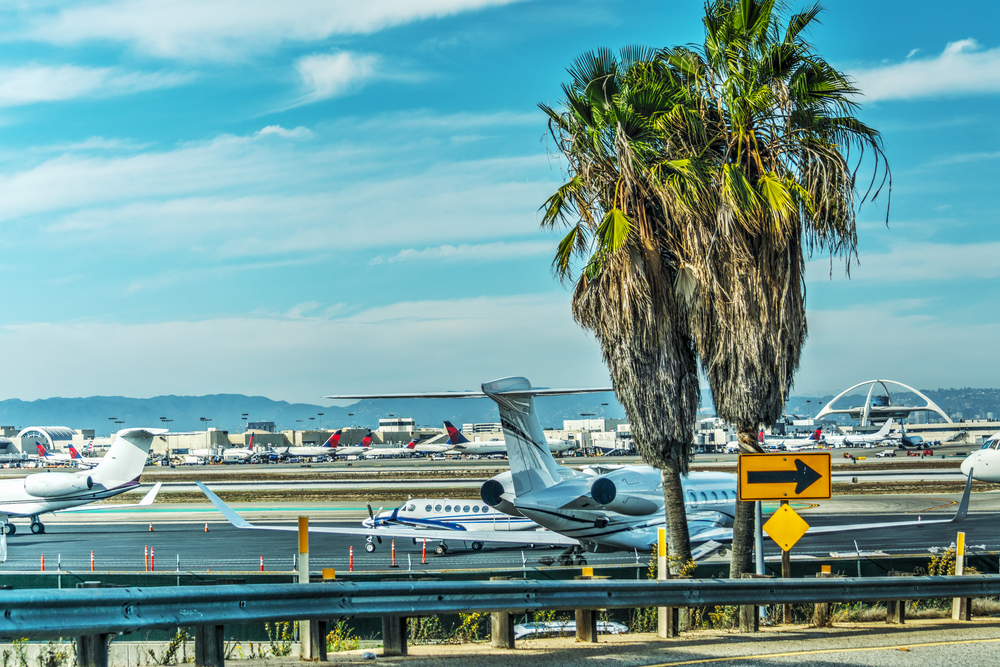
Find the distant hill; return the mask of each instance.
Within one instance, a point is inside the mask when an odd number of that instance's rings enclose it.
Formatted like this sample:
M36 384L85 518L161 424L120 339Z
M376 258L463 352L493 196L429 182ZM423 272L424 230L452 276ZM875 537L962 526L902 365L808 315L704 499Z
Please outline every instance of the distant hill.
M373 400L362 401L345 408L276 401L265 397L236 394L217 394L204 396L161 396L145 399L103 396L80 398L55 398L26 401L11 399L0 401L0 424L19 427L57 425L83 429L95 429L99 436L120 428L141 426L160 427L162 416L173 421L166 424L173 431L204 430L206 425L236 432L243 430L242 413L248 413L249 421L273 421L279 430L351 426L377 428L379 418L395 415L415 418L417 424L440 427L445 419L458 424L465 422L495 422L499 420L495 404L487 399L449 400L445 399ZM595 413L599 416L624 417L624 412L611 393L538 398L536 404L543 426L561 428L563 419L579 419L581 413ZM201 417L209 418L211 422L201 422Z

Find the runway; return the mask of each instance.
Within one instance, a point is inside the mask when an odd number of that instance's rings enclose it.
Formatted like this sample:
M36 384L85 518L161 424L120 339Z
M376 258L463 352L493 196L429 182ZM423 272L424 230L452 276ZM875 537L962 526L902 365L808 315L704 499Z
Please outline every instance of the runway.
M141 571L145 568L144 547L154 548L157 570L257 571L263 555L265 571L291 571L298 546L295 533L239 530L229 525L211 505L205 504L159 505L143 510L123 510L112 513L45 516L46 534L31 535L24 520L18 521L19 531L8 539L9 556L0 571L38 571L44 553L47 569L89 570L92 549L97 570ZM973 493L968 519L961 524L949 524L804 537L793 550L794 557L829 557L831 552L880 551L891 554L927 553L931 547L946 548L960 529L967 533L967 543L977 549L1000 550L999 493ZM815 504L800 504L794 508L813 526L837 524L948 518L954 513L957 494L913 495L886 496L841 496ZM462 568L504 569L537 566L539 556L556 556L562 549L489 546L478 552L465 549L457 536L444 556L432 554L437 542L428 543L427 565L422 564L422 547L406 539L396 540L397 564L404 569L420 570ZM237 504L236 509L253 523L294 525L296 516L309 516L312 525L357 526L368 510L360 503L292 504ZM355 570L385 570L390 564L390 540L385 540L372 555L364 552L365 538L311 534L311 568L347 570L352 545ZM620 553L585 554L589 564L636 564L636 555ZM765 539L765 556L777 559L781 550ZM648 562L648 555L639 554L640 565Z

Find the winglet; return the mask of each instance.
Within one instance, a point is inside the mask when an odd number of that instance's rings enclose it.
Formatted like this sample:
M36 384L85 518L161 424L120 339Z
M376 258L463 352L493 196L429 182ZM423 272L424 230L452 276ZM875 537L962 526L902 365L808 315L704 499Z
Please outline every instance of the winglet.
M230 523L239 528L255 528L254 525L243 518L234 510L224 502L201 482L195 482L199 488L208 498Z
M153 504L154 501L162 485L162 482L157 482L147 494L142 498L138 504L138 506L147 506Z
M970 468L965 489L957 511L955 516L952 520L953 523L959 523L964 521L967 515L971 493L971 488L973 477L973 470Z

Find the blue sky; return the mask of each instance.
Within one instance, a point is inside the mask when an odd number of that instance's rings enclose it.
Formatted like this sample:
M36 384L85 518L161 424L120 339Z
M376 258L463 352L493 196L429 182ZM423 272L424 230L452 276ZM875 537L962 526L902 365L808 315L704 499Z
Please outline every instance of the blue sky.
M569 316L569 292L548 271L556 237L539 231L537 209L563 176L537 102L557 103L566 69L582 51L638 43L661 46L700 40L701 3L630 0L429 0L313 1L121 0L110 2L0 4L0 239L3 243L0 344L6 353L2 397L243 393L308 402L334 392L470 388L492 377L522 373L543 386L606 384L607 378L596 343ZM798 394L832 393L868 377L889 377L920 387L996 386L1000 232L997 228L1000 139L995 122L1000 94L1000 11L993 3L899 3L842 1L830 6L811 38L835 65L854 74L865 94L862 118L883 132L894 179L888 228L881 202L860 212L860 263L845 280L841 263L818 257L809 266L810 335L795 386Z

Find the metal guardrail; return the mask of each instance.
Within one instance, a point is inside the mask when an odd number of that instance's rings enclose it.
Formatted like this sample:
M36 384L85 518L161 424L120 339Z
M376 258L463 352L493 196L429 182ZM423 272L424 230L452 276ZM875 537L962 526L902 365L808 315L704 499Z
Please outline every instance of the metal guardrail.
M44 638L109 634L143 630L298 620L322 620L349 617L407 617L476 612L520 612L560 609L594 609L648 607L689 607L715 605L757 605L1000 596L1000 575L929 577L884 577L825 579L711 579L652 581L548 581L526 580L475 582L333 582L309 585L279 584L5 591L0 597L0 637Z

